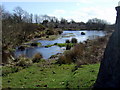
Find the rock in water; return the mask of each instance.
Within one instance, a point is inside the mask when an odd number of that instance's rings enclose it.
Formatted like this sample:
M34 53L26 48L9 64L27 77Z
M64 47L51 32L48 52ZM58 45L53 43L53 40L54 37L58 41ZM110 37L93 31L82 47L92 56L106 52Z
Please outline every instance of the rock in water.
M108 43L104 53L104 56L101 62L101 63L97 79L94 85L94 88L120 88L120 6L118 6L117 8L116 6L117 15L116 19L115 30L111 36Z
M85 35L85 32L81 32L81 35Z

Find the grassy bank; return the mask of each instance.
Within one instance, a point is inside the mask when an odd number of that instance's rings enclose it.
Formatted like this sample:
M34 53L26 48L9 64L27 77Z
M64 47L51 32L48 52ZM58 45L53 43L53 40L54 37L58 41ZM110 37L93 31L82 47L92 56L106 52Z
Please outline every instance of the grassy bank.
M34 65L22 70L19 72L14 73L10 73L9 75L3 77L3 81L2 82L3 88L86 88L91 87L94 83L96 79L98 71L99 65L99 64L84 65L79 68L76 70L75 66L77 65L73 64L63 64L60 66L57 64L49 64L45 62L46 63L40 63L34 64Z

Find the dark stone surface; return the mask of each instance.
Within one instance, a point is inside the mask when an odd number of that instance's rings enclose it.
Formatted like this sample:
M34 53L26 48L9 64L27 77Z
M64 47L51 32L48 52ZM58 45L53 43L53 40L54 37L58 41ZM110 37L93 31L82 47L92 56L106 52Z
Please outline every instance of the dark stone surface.
M96 82L94 86L94 88L120 88L120 6L118 6L117 8L116 6L117 15L116 19L115 30L111 36L108 43L104 53L104 56L101 62L101 63L98 75Z

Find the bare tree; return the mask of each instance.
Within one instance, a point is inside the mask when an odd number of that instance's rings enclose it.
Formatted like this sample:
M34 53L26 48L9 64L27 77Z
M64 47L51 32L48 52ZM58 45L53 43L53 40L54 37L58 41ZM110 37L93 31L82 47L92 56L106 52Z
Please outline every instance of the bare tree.
M23 17L23 21L27 23L30 23L30 16L28 12L24 11Z
M63 18L62 17L60 23L63 24L67 24L67 20Z
M22 22L24 13L24 11L21 7L17 7L12 11L16 12L14 14L18 22Z
M88 30L89 29L93 29L100 30L104 30L106 26L107 25L108 25L107 21L95 18L91 19L89 19L87 23Z
M46 15L42 15L43 19L44 20L48 20L49 21L50 20L50 16Z
M70 22L72 24L76 23L72 18Z

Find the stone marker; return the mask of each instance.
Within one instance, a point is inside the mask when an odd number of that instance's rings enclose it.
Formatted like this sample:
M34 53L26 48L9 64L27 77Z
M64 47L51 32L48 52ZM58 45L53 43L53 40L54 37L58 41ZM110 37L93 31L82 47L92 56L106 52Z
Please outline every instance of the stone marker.
M120 88L120 2L119 2L117 7L116 8L117 14L115 26L115 30L111 36L108 43L104 53L103 59L102 59L98 75L97 79L94 85L94 88Z

